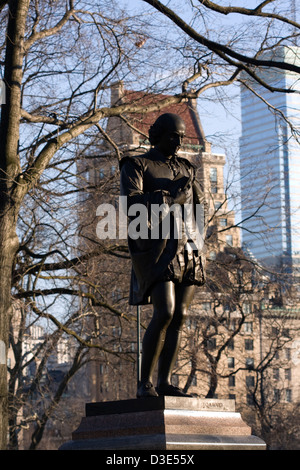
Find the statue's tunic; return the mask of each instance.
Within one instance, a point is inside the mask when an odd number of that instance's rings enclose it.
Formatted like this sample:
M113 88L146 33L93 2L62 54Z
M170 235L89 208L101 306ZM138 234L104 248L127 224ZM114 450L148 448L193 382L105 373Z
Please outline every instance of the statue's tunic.
M175 156L169 159L162 155L158 150L154 148L142 155L133 157L125 157L120 164L121 172L120 179L122 196L127 196L127 210L134 204L141 204L147 208L148 219L147 224L147 237L135 239L128 234L128 246L132 261L131 285L129 303L135 305L151 303L150 290L154 283L168 280L189 284L202 285L205 279L204 268L204 247L205 207L204 194L199 184L195 179L195 168L188 160ZM157 236L157 230L154 235L155 218L152 217L154 205L163 205L171 209L169 213L170 229L168 236ZM185 229L179 239L178 234L174 229L175 217L172 208L174 204L174 198L179 187L184 187L187 196L184 206L179 207L182 215L181 222ZM184 217L183 207L189 208L189 217ZM160 231L163 218L162 214L159 219Z

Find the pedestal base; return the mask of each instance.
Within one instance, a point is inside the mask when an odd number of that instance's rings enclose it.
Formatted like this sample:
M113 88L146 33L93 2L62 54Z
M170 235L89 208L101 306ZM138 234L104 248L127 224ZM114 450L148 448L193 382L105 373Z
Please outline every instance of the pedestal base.
M90 403L86 405L86 416L82 420L77 430L73 432L71 441L61 446L60 450L222 450L265 450L266 446L262 440L255 436L251 435L251 428L243 422L240 413L235 412L235 404L233 400L223 400L174 397L153 397L147 398L112 402Z

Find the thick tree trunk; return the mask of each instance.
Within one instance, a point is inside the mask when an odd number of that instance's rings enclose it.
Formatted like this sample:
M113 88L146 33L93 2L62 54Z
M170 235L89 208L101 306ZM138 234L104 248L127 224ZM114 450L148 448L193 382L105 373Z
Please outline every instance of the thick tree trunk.
M21 98L22 68L24 53L24 39L26 20L28 12L29 0L12 0L8 1L9 8L6 47L4 81L6 88L6 104L2 105L1 114L0 139L0 346L1 350L0 361L0 449L6 449L7 445L8 404L7 379L7 359L9 324L12 307L11 298L12 269L16 251L18 246L18 240L16 234L16 225L21 199L21 188L18 181L20 174L20 162L18 152L19 131L21 111Z
M0 224L0 312L0 398L0 450L6 449L7 443L7 435L8 413L7 408L8 404L7 387L7 357L10 317L12 312L11 293L12 270L13 262L18 245L18 240L15 231L15 219L14 210L6 207L6 211L1 213Z

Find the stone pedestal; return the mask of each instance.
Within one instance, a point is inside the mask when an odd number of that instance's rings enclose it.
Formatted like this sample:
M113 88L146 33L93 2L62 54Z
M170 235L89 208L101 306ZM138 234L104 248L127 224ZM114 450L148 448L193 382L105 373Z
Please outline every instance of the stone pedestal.
M150 398L138 399L110 402L92 403L86 404L86 415L72 435L72 440L61 446L60 450L183 450L265 450L265 443L257 437L252 435L250 427L243 422L240 413L235 412L235 402L231 400L224 400L175 397L152 397Z

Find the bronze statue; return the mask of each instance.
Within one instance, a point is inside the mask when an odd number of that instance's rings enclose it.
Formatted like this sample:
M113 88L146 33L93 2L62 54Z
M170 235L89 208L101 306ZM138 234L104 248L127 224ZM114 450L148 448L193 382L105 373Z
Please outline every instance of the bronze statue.
M185 124L179 116L171 113L167 113L160 116L150 128L149 135L151 150L141 156L125 157L121 162L121 195L126 196L128 209L141 206L146 207L149 214L147 226L147 236L140 237L128 234L128 244L132 262L132 272L129 304L134 305L153 304L153 316L143 338L142 351L141 379L137 392L137 398L162 395L181 396L190 396L171 384L171 376L180 344L181 332L188 308L193 298L195 285L203 285L205 280L203 250L204 224L202 216L200 223L196 219L196 208L203 210L205 205L203 192L195 177L195 167L187 160L177 155L185 135ZM156 225L150 217L151 209L159 207L169 207L169 233L162 235L163 216L161 214ZM175 214L171 211L171 207L180 208L182 219L179 224L184 225L184 231L179 229ZM157 388L153 387L153 372L158 362ZM185 207L192 207L187 225L184 219Z

